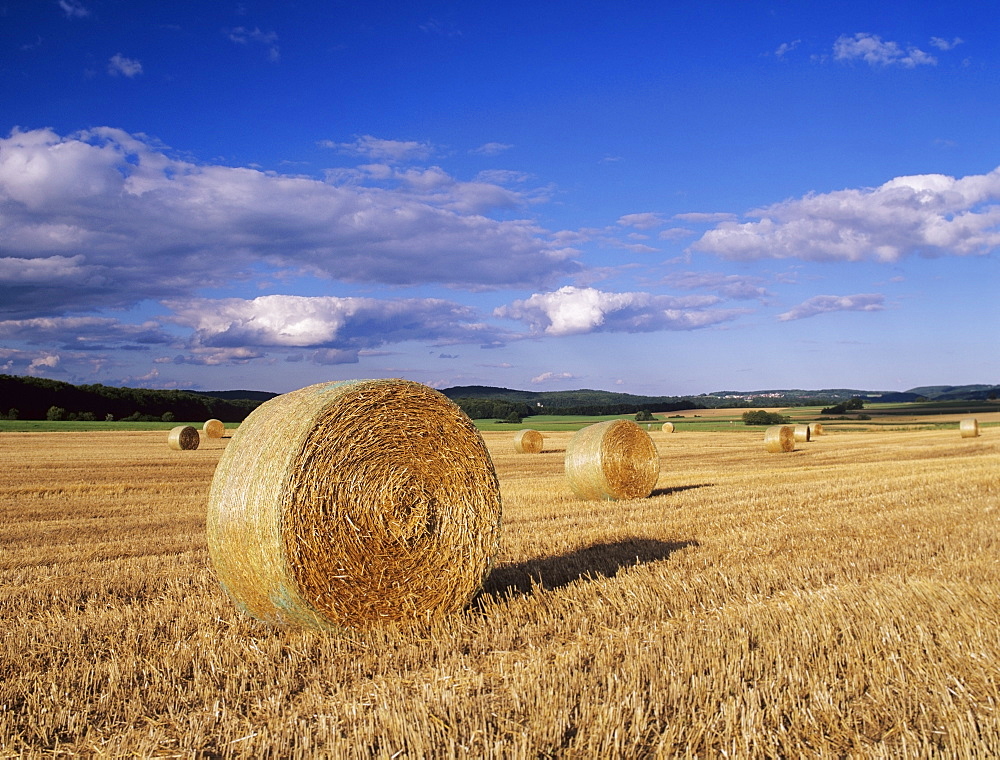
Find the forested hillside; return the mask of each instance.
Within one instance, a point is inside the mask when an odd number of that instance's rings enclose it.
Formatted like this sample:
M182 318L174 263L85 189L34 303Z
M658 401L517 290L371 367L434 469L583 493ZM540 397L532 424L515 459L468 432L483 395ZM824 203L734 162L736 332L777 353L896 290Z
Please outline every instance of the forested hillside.
M77 385L41 378L20 376L0 375L0 414L7 419L38 420L50 419L57 420L73 419L80 420L135 420L196 421L215 418L225 422L241 422L264 398L220 398L216 396L188 391L135 389L100 385ZM275 394L262 394L269 397Z

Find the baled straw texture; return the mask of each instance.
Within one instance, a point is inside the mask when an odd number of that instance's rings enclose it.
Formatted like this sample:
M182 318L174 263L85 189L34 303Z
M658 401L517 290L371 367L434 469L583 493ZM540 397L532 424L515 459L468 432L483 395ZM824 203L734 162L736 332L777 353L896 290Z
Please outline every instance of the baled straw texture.
M168 435L168 445L171 449L178 450L192 450L197 449L200 443L200 436L196 428L182 425L172 428Z
M657 450L648 433L631 420L617 419L594 424L581 429L570 439L565 456L565 472L571 488L578 498L589 500L611 500L648 497L652 492L659 476L659 458Z
M766 451L773 453L780 453L793 451L795 447L795 435L794 428L790 425L776 425L768 428L765 432L764 442Z
M979 436L979 431L978 420L975 418L967 418L960 421L960 434L962 438L970 438Z
M514 448L517 453L541 453L543 445L543 437L541 433L532 429L524 429L517 432L514 437Z
M794 425L794 435L795 441L802 441L809 442L811 437L810 425L806 424Z
M815 422L809 424L811 438L815 438L824 434L824 429L822 423Z
M266 623L324 629L367 628L384 621L413 622L438 618L465 606L482 584L499 547L501 506L499 486L489 453L478 431L460 408L435 390L405 380L359 380L315 385L271 399L253 411L234 434L217 467L209 495L207 534L210 556L223 587L242 609Z
M664 432L670 432L670 433L674 432L674 424L670 422L664 422L661 429Z
M206 421L203 425L203 430L208 438L222 438L225 432L225 425L222 421L213 418Z

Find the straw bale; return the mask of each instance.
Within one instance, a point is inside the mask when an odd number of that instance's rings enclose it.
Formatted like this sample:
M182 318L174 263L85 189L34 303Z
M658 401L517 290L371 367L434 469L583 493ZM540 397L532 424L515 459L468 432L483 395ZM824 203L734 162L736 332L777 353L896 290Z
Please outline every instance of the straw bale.
M203 430L208 438L222 438L225 432L225 425L222 421L213 418L206 421L203 425Z
M673 433L675 428L673 422L664 422L661 429L664 432Z
M193 450L198 448L200 443L200 435L195 427L182 425L172 428L168 434L168 445L171 449L178 450Z
M651 494L659 476L659 458L657 450L649 434L633 421L618 419L594 424L577 431L568 444L565 459L565 472L572 490L579 498L589 500L611 500L646 497Z
M777 425L766 428L764 440L766 452L775 453L792 452L795 447L795 432L793 426L789 425Z
M209 495L207 534L210 556L221 584L240 608L267 623L331 630L368 628L387 620L408 623L435 619L464 607L481 586L499 547L501 506L499 486L490 455L478 431L462 410L443 395L421 384L396 379L344 381L314 385L269 400L254 410L236 430L217 467Z
M815 422L809 424L810 432L811 437L814 438L824 434L824 428L822 424L823 423Z
M794 435L795 441L802 441L809 442L811 438L810 426L807 424L794 425Z
M979 431L978 420L975 418L967 418L960 421L960 434L962 438L970 438L979 436Z
M541 433L532 429L524 429L517 432L514 437L514 448L517 453L541 453L543 445L543 437Z

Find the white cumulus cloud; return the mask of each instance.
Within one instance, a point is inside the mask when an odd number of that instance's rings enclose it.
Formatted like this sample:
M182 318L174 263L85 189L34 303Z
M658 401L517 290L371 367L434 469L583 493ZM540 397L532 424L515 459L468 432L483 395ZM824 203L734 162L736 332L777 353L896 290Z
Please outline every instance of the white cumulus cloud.
M876 188L850 189L807 196L775 204L748 214L759 221L722 222L691 245L691 249L737 260L796 258L817 261L851 261L870 260L893 262L910 255L984 255L1000 247L1000 167L987 174L956 178L938 174L897 177Z
M612 293L589 287L566 286L552 292L536 293L526 299L495 309L494 316L521 321L528 325L533 333L554 336L564 336L602 331L635 333L665 330L691 330L734 319L741 311L709 308L721 300L713 296L690 296L676 297L637 292Z
M833 47L833 56L835 60L842 61L862 60L872 66L882 66L897 65L907 68L913 68L919 65L936 65L937 59L915 47L910 46L904 50L898 43L891 41L883 41L879 35L864 33L857 33L853 36L843 35L836 40Z

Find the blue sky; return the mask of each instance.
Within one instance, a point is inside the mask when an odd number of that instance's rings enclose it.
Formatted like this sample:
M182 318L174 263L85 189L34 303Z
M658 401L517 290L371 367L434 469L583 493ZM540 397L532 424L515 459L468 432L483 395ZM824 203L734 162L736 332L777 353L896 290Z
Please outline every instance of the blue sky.
M333 378L404 377L436 387L481 384L539 390L591 388L660 395L780 388L905 389L924 384L1000 383L1000 52L989 3L628 2L125 2L121 0L0 0L0 371L85 383L166 388L288 390Z

